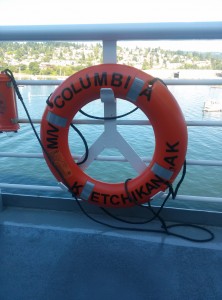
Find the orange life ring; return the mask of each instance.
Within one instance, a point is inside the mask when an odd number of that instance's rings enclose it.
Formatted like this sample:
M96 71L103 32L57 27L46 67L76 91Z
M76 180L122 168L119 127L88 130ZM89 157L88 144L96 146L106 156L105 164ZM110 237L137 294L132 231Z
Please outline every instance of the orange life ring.
M69 190L82 199L100 206L113 207L127 207L147 202L160 191L164 191L168 188L168 184L173 182L182 168L185 158L187 147L187 127L181 110L175 99L166 86L159 80L155 81L154 77L142 71L132 67L118 64L102 64L84 69L67 78L55 91L49 98L49 104L46 108L41 121L41 139L46 152L44 155L50 169L58 181L62 182L67 186ZM92 101L100 98L100 88L110 88L113 90L115 97L130 101L139 107L146 115L150 121L154 131L156 144L153 157L150 163L141 174L129 181L127 185L127 191L124 183L109 183L96 180L87 175L75 162L70 152L68 144L68 136L69 126L75 115L83 106ZM152 87L152 94L149 93Z

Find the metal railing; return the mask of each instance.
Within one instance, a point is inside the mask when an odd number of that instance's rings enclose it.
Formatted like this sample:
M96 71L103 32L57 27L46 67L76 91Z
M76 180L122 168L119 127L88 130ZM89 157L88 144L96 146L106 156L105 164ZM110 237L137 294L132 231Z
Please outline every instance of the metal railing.
M103 46L103 63L117 63L117 41L152 40L189 40L193 39L200 40L213 40L222 39L222 22L199 22L197 23L158 23L136 24L106 24L74 25L68 25L28 26L0 26L0 41L94 41L98 41L102 40ZM222 85L222 79L168 79L164 80L167 85ZM0 183L0 188L33 189L48 191L61 191L61 187L54 187L31 185L25 185ZM58 85L63 81L59 80L19 80L17 84L26 85ZM43 158L42 153L22 153L0 152L0 157L10 157ZM191 165L210 166L222 166L222 161L208 160L188 160L187 163ZM222 202L222 198L210 197L186 196L178 195L177 199L189 200ZM222 121L187 121L187 126L215 126L222 127ZM117 120L117 125L132 125L134 124L143 126L150 125L149 121L139 120L140 121L128 120ZM97 120L84 120L75 120L74 123L79 124L103 124L105 121ZM118 157L111 158L106 156L99 156L97 160L120 160L124 161L124 158ZM18 123L27 123L28 119L19 119ZM40 123L41 119L34 119L33 123ZM144 161L149 162L150 158L142 158Z

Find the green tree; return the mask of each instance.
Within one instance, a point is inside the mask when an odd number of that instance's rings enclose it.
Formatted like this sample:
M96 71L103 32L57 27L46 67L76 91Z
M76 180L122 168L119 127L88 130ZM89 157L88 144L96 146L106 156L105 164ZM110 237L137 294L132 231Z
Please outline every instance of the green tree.
M146 59L143 61L142 68L143 70L147 70L150 69L150 65L148 61Z
M38 62L30 62L29 65L29 69L30 73L34 75L38 75L40 72L40 70Z

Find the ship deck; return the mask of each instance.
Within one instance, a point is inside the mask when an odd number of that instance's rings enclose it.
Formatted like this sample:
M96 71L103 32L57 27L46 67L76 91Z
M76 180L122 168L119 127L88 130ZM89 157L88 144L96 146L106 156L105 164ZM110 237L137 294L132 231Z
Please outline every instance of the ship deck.
M161 230L161 224L157 219L148 224L137 226L141 231L115 229L93 222L82 213L74 201L57 199L3 194L2 199L3 206L0 216L0 226L1 230L0 241L0 278L1 284L0 299L74 299L128 299L221 299L222 295L221 285L222 255L221 245L222 241L221 214L209 212L195 212L196 223L212 231L215 237L211 242L193 242L169 235L152 232L152 230ZM168 224L173 224L182 218L185 223L190 223L192 214L186 210L165 208L162 215ZM199 239L208 237L207 233L188 227L184 227L175 231L186 236ZM97 208L85 205L84 207L91 216L103 222L107 222L107 217ZM134 217L130 217L130 209L119 214L131 221L142 220L146 217L138 213L134 209ZM109 223L118 226L124 226L113 220ZM148 230L143 232L141 228Z

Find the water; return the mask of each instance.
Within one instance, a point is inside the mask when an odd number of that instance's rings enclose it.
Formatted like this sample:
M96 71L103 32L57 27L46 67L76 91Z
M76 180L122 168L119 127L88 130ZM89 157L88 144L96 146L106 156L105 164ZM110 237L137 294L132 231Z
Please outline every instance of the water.
M55 179L49 170L44 159L12 158L4 158L0 158L1 165L0 182L11 183L52 185L53 187L57 184ZM197 166L187 166L187 175L180 189L179 194L218 197L222 197L222 186L221 182L222 174L222 169L219 167ZM199 159L222 160L222 128L218 127L188 127L189 141L187 155L187 159ZM177 100L187 121L198 120L222 120L222 113L202 113L203 104L209 94L210 86L169 86L169 88ZM15 152L40 153L41 149L35 137L29 124L21 124L21 130L11 138L5 134L0 134L0 152L6 151ZM151 126L118 126L119 131L140 156L145 156L152 157L154 146L153 130ZM135 172L127 162L105 162L94 161L87 171L89 175L94 177L100 180L112 182L123 181L127 178L136 176ZM45 102L49 94L55 90L56 86L25 86L19 88L32 118L41 118L46 105ZM89 145L90 146L103 131L103 126L98 125L94 126L90 125L78 125L78 127L86 138ZM70 148L73 153L83 155L84 153L84 146L79 136L70 130L69 139ZM99 99L96 102L87 106L84 110L95 115L103 116L103 105ZM118 114L122 114L134 108L128 101L117 101ZM124 119L144 119L146 118L142 112L138 110L133 114ZM19 118L26 118L24 110L20 102L18 104ZM108 149L103 152L104 155L119 155L118 150ZM180 205L188 207L191 205L190 201ZM33 192L38 195L45 195L47 192ZM40 125L34 125L39 133ZM78 113L77 118L86 118ZM21 192L31 194L30 190ZM213 210L214 204L208 204ZM68 197L65 193L60 196Z

